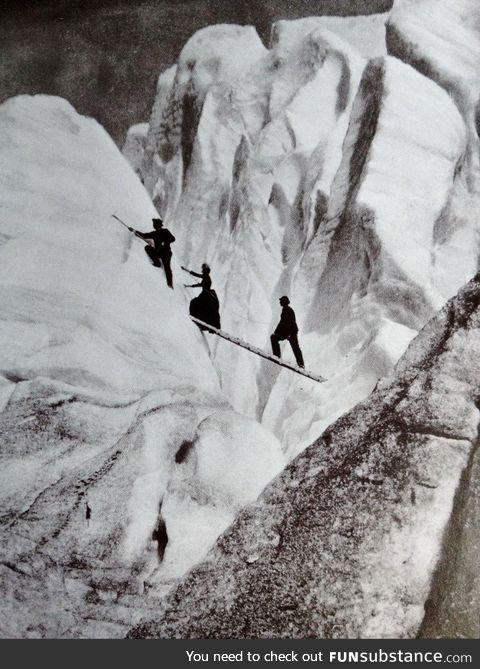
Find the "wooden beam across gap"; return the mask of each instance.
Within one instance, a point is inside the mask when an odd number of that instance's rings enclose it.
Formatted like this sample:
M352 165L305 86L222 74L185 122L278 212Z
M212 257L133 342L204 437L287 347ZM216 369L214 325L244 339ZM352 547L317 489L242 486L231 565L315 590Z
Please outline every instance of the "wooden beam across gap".
M244 341L210 325L190 315L191 320L197 324L205 328L210 332L242 348L280 366L312 380L321 383L322 383L328 380L323 377L312 373L305 370L294 364L286 362L279 358L245 342Z

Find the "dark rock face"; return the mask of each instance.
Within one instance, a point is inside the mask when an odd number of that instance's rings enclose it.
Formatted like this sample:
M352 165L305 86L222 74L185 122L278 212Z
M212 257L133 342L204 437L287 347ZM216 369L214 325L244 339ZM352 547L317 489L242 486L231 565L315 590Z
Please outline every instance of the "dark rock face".
M216 23L254 24L264 41L268 42L271 25L277 19L298 18L312 14L312 2L308 0L272 0L267 3L259 3L255 0L182 0L140 0L133 2L122 0L44 0L40 2L18 2L5 4L0 17L0 39L2 46L0 101L21 93L46 93L67 98L80 113L94 116L109 132L117 142L122 142L127 128L134 123L147 120L158 74L177 60L181 48L191 35L200 28ZM390 11L394 0L316 0L315 14L351 15Z
M382 384L370 398L339 419L266 488L258 502L244 510L202 564L195 568L173 591L161 616L130 631L131 637L233 638L257 637L320 638L410 637L417 636L476 635L480 609L478 579L475 568L478 552L478 467L477 460L480 384L480 273L421 331L398 364L393 379ZM452 626L455 601L459 602L462 614ZM445 563L450 564L450 573L445 578Z

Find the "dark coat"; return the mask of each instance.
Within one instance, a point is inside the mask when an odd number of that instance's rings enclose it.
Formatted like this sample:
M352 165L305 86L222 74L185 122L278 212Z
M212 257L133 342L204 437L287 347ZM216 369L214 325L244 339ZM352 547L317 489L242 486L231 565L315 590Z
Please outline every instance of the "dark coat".
M154 243L154 247L157 254L161 255L165 254L169 255L173 254L170 248L170 244L174 242L175 238L172 234L167 228L161 228L148 233L137 232L137 235L143 239L152 239Z
M298 327L296 321L295 313L290 306L287 305L282 307L282 311L280 321L277 326L275 330L274 334L280 338L285 339L294 334L298 334Z

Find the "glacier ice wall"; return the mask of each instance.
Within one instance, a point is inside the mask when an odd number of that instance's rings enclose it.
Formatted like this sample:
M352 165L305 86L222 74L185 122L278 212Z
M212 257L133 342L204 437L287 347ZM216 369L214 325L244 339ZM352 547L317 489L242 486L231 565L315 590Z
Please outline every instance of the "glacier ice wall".
M142 154L137 154L134 162L157 207L181 241L178 247L185 264L196 266L208 261L222 307L222 328L258 346L269 349L269 336L278 320L277 298L287 293L297 314L307 367L329 378L322 386L298 378L221 341L209 344L222 388L239 413L256 417L279 437L289 458L307 446L327 425L369 393L390 370L421 326L477 271L479 252L478 218L479 142L472 120L478 111L475 94L477 27L462 17L474 6L466 1L458 11L447 0L435 21L421 23L421 63L432 61L431 67L417 67L408 41L417 39L413 3L397 3L391 15L368 16L369 49L360 50L351 30L352 19L322 17L274 24L269 47L265 48L252 28L220 25L207 28L194 35L181 53L178 64L161 75ZM455 33L447 58L440 55L438 25ZM460 92L454 97L444 81L455 81ZM472 42L459 43L467 28ZM457 14L457 26L447 18ZM420 11L429 13L426 0Z

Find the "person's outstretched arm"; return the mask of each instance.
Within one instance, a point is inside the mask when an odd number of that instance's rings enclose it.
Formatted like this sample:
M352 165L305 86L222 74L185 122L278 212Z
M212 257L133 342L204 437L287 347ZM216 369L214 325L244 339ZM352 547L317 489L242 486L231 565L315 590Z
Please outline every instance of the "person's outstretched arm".
M197 284L188 285L184 284L184 287L203 287L201 283Z
M144 239L154 239L155 235L155 232L153 231L148 233L144 233L137 231L135 231L135 234L141 238Z
M129 231L133 232L135 235L143 239L153 239L154 233L154 232L147 233L143 233L134 229L135 228L129 227Z
M198 278L202 278L203 276L202 274L192 271L183 266L181 266L181 269Z

